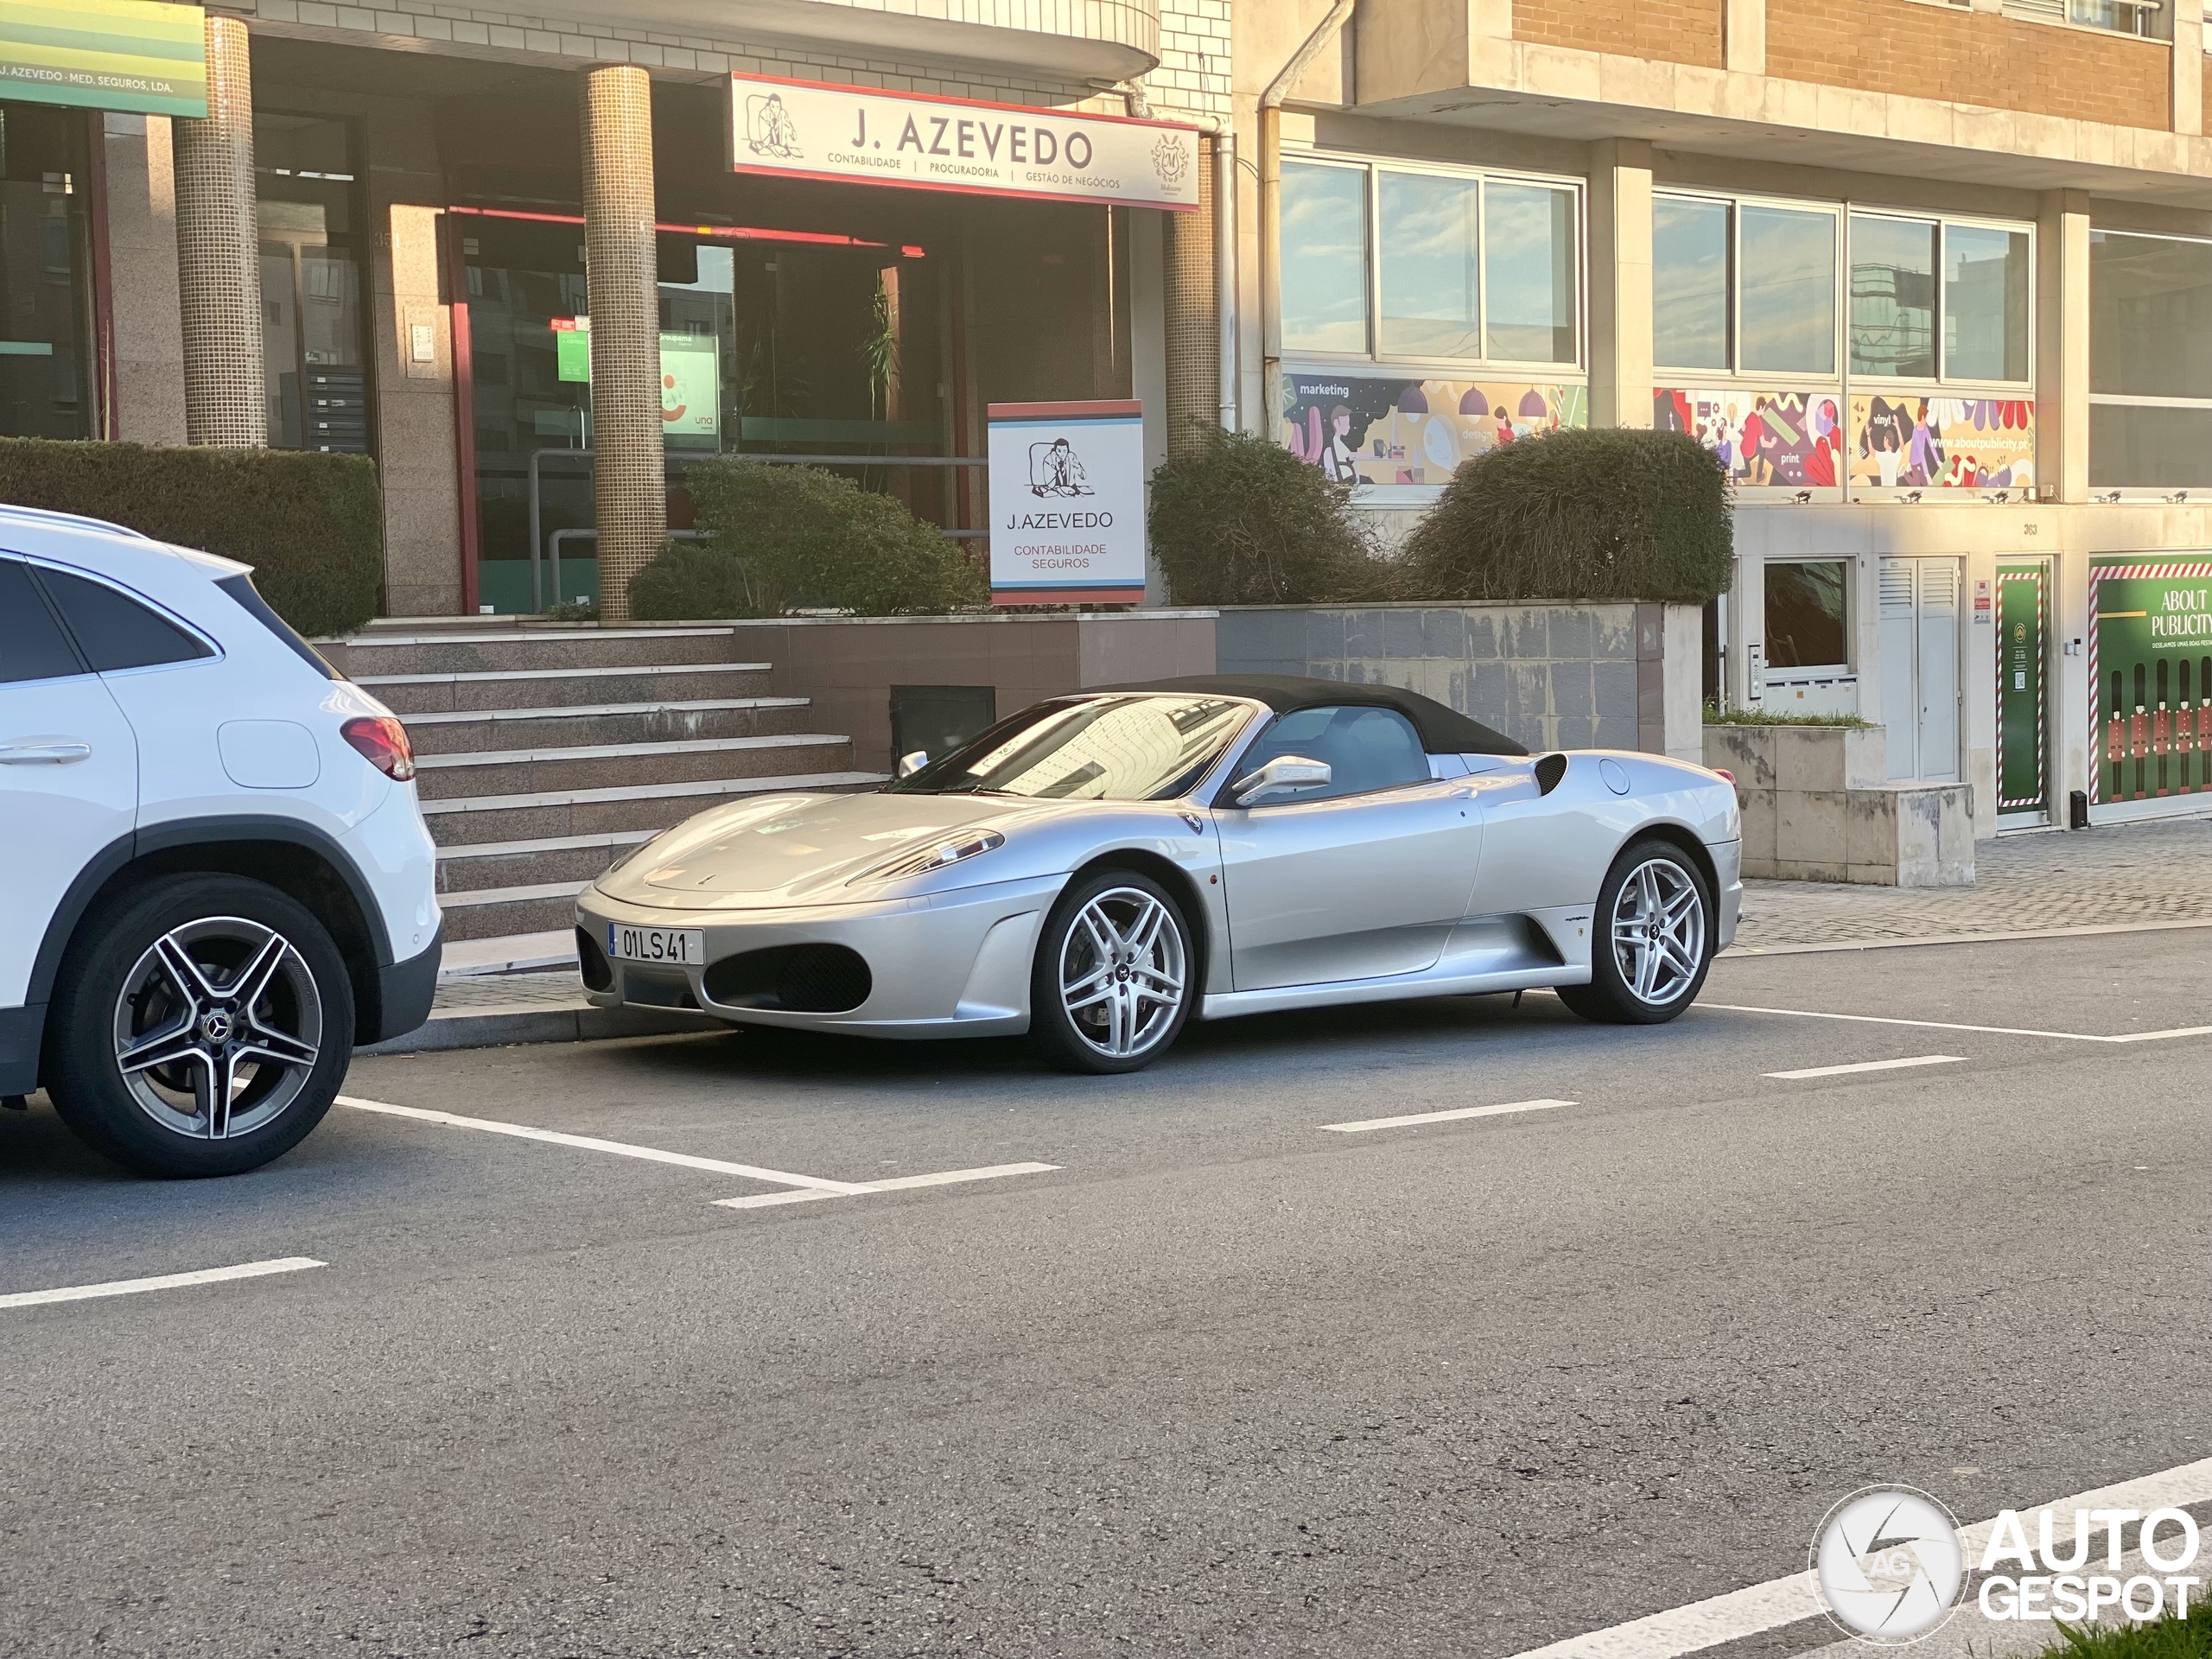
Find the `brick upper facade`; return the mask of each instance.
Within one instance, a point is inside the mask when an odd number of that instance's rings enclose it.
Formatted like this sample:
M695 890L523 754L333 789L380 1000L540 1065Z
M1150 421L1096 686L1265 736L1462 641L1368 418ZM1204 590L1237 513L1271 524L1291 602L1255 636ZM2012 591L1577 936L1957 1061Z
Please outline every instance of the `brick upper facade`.
M1513 0L1513 39L1525 42L1720 68L1724 61L1723 0Z
M1766 70L1770 76L1878 92L1986 106L2121 126L2165 130L2171 121L2171 47L2163 42L1903 0L1767 0Z

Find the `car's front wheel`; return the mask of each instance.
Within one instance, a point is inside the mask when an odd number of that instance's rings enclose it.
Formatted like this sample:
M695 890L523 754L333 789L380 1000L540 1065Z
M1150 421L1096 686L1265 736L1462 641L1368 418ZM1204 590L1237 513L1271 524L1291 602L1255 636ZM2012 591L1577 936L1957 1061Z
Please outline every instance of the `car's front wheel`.
M50 1093L63 1120L95 1149L143 1173L187 1177L233 1174L257 1167L296 1146L329 1109L350 1062L355 1015L351 984L329 931L298 902L265 883L228 874L186 874L127 893L94 914L72 941L52 1013Z
M1556 993L1569 1007L1586 1019L1612 1023L1656 1024L1674 1019L1694 1001L1706 978L1713 949L1713 905L1707 884L1688 855L1671 842L1656 839L1637 840L1619 855L1605 878L1593 913L1592 978L1588 985L1559 987Z
M1138 872L1117 868L1100 871L1071 883L1046 918L1033 968L1031 1036L1044 1058L1061 1069L1096 1073L1127 1072L1147 1065L1171 1045L1184 1025L1192 995L1191 937L1181 907L1160 885Z

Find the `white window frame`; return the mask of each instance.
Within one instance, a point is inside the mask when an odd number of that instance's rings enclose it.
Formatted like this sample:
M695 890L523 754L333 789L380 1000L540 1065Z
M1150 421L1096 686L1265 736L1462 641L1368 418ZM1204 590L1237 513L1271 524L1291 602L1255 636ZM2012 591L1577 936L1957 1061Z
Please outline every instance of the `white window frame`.
M2174 503L2201 491L2207 499L2212 499L2212 481L2204 486L2187 486L2133 485L2091 486L2092 501L2158 499ZM2093 405L2212 411L2212 397L2191 397L2096 391L2092 388L2087 400ZM2152 232L2092 225L2092 241L2098 236L2186 243L2212 251L2212 238L2167 232ZM2091 259L2092 305L2094 305L2094 254Z
M1665 186L1654 188L1653 197L1721 203L1729 208L1727 294L1729 367L1695 367L1654 361L1656 384L1700 386L1714 381L1759 390L1840 389L1844 379L1847 346L1848 203L1729 191ZM1834 219L1837 257L1832 273L1833 311L1832 368L1828 372L1749 369L1741 366L1741 207L1747 206L1824 213Z
M1974 215L1933 213L1847 201L1843 264L1844 290L1842 372L1855 387L1860 381L1898 388L1941 387L2013 393L2022 399L2033 399L2036 383L2037 318L2039 302L2037 228L2033 222ZM1932 377L1895 376L1853 369L1850 365L1849 275L1851 269L1850 220L1861 217L1877 218L1936 226L1937 247L1935 280L1934 346L1938 373ZM2025 377L2016 380L1971 378L1949 375L1944 337L1945 313L1943 300L1948 228L1955 226L2028 235L2027 359Z
M1380 156L1353 156L1286 147L1282 161L1363 171L1367 176L1363 194L1367 264L1367 349L1362 353L1329 352L1282 343L1283 360L1345 370L1360 365L1416 373L1431 368L1457 378L1468 370L1583 385L1589 375L1590 306L1586 180L1515 169L1463 167ZM1477 216L1478 339L1485 352L1489 343L1488 187L1491 183L1524 184L1570 191L1573 203L1574 232L1572 252L1577 277L1574 312L1575 355L1572 360L1535 360L1476 356L1457 358L1383 352L1382 344L1382 315L1380 176L1384 170L1475 181L1479 193Z

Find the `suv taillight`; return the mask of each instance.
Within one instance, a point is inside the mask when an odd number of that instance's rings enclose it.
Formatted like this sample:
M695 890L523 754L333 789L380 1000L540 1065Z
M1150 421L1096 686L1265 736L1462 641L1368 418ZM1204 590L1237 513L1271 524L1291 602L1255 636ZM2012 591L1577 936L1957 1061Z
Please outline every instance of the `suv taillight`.
M391 716L364 717L350 720L341 728L342 737L375 767L397 782L407 782L416 778L416 767L410 742L401 721Z

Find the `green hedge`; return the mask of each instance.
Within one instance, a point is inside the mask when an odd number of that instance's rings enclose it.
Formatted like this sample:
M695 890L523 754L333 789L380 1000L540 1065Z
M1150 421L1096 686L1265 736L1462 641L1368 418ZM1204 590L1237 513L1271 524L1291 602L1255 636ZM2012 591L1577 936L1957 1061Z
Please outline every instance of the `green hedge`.
M1376 556L1369 534L1350 505L1350 491L1269 440L1214 429L1198 452L1167 461L1154 472L1148 524L1151 544L1175 603L1191 605L1295 604L1388 598L1392 569Z
M697 526L712 535L707 543L675 543L632 580L628 598L632 615L655 620L781 613L794 607L824 607L859 615L939 614L982 605L988 600L987 580L956 543L887 496L864 491L850 480L824 469L728 457L699 463L688 470L683 481L697 505Z
M1726 589L1733 556L1731 487L1719 460L1687 435L1634 429L1570 429L1502 445L1462 465L1432 512L1416 527L1403 552L1408 596L1452 601L1609 599L1702 602Z
M375 466L367 457L297 451L200 447L172 448L76 441L0 439L0 501L86 515L121 524L160 540L219 555L254 566L254 585L274 609L302 633L314 637L349 632L376 615L383 570L381 502Z

